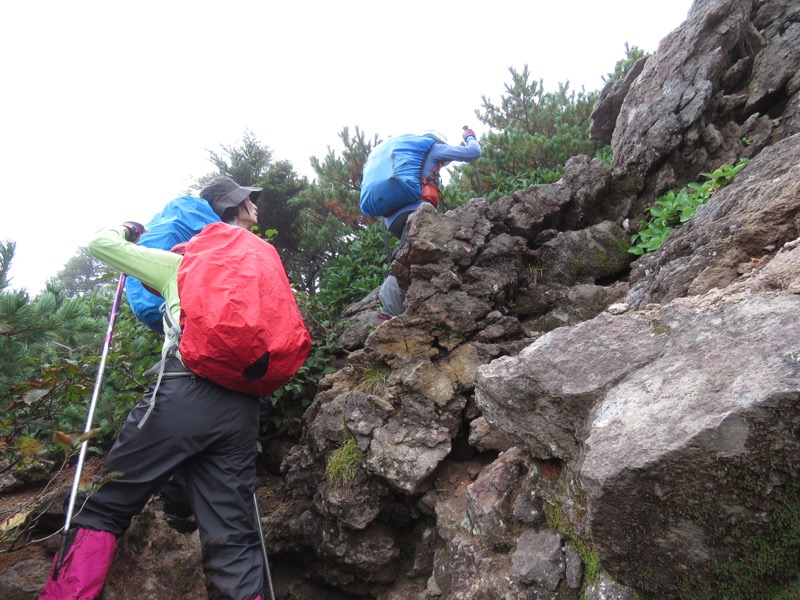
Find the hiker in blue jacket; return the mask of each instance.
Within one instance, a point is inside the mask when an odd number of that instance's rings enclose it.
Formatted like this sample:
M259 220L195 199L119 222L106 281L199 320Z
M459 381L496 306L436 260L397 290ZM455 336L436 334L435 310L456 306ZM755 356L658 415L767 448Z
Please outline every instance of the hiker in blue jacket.
M433 138L435 142L428 154L424 163L422 173L428 183L422 187L422 197L403 206L391 214L384 217L387 230L399 240L399 246L392 255L392 261L406 242L407 220L423 203L428 202L437 207L441 196L440 187L440 169L452 161L471 162L480 157L482 150L472 129L465 129L462 134L464 145L454 146L448 144L445 136L437 131L430 130L423 133L424 136ZM398 281L393 275L389 275L382 284L379 293L381 305L380 322L401 314L404 308L405 291L400 288Z

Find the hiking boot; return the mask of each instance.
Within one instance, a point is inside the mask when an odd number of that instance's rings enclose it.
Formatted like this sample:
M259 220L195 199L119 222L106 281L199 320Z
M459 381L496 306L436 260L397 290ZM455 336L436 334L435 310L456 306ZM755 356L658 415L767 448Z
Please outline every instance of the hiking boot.
M198 528L194 515L190 515L186 517L180 517L170 513L164 512L165 519L169 526L180 533L192 533Z

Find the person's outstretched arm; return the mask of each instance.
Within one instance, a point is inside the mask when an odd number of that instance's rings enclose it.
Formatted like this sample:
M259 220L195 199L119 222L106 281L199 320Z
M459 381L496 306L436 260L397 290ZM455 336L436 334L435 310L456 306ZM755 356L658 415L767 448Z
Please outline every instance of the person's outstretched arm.
M171 252L140 246L128 240L130 236L130 229L123 226L105 229L96 233L94 237L88 244L89 252L96 258L111 267L138 279L144 284L156 291L167 300L171 313L179 318L179 301L177 291L177 273L182 257Z

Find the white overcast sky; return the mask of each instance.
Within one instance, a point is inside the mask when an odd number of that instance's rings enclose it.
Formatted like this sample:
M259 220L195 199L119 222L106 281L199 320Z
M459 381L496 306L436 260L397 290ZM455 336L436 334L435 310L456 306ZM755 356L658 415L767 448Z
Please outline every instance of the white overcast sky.
M462 125L470 124L480 134L486 130L474 116L484 96L498 103L510 78L509 67L520 70L527 64L534 80L543 79L547 90L569 80L572 89L600 90L602 79L624 55L625 42L655 53L660 40L685 20L692 0L647 0L473 1L268 1L142 0L138 2L32 0L3 2L0 11L0 72L3 92L0 107L0 240L16 240L11 289L26 289L34 296L99 228L131 219L146 222L168 201L186 192L192 180L213 170L207 151L238 144L247 129L273 150L275 160L290 160L298 173L313 178L309 157L325 157L329 147L341 155L338 133L346 126L384 137L427 129L439 129L457 143Z

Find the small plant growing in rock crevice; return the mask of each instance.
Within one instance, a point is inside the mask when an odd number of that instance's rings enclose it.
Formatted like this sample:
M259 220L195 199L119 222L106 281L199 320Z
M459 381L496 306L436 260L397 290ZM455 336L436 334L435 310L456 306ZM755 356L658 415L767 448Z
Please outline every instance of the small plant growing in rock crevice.
M568 516L554 494L550 494L543 504L547 525L569 541L580 556L583 564L583 572L585 584L594 584L603 570L597 551L593 548L590 540L578 534L575 528L570 521Z
M631 237L631 248L627 251L638 256L658 250L672 231L679 228L693 217L698 207L706 203L717 189L726 185L747 165L749 159L740 159L735 165L725 164L711 173L700 173L708 180L702 183L692 182L677 193L671 190L659 198L653 206L644 210L651 215L651 219L642 225L640 231Z
M536 285L543 276L545 269L536 264L529 264L527 268L530 278L532 284Z
M354 482L361 468L364 454L357 444L355 437L348 431L346 440L333 452L328 460L326 467L326 475L329 483L336 487L347 488Z
M365 367L361 373L360 380L358 386L360 390L368 394L382 395L386 392L387 380L390 374L389 367L381 363L373 363Z

